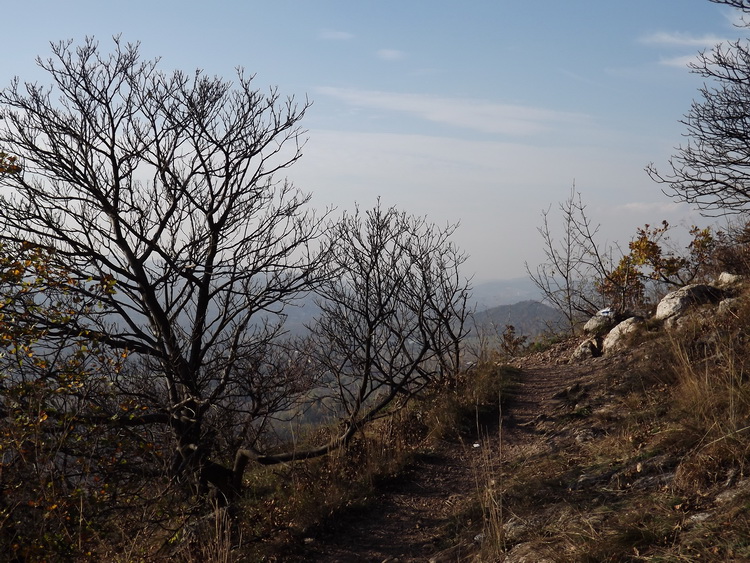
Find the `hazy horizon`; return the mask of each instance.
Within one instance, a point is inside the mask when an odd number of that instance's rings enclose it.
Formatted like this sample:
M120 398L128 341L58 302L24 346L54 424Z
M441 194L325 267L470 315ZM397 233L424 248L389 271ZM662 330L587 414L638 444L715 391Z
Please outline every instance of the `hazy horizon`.
M526 2L483 0L470 3L418 0L350 3L339 0L199 3L192 0L111 4L84 0L66 4L44 0L33 5L45 17L30 18L25 4L7 5L0 46L5 54L0 83L6 85L13 79L49 81L34 65L35 56L49 57L49 41L95 36L107 51L115 33L127 41L139 41L145 58L161 57L162 69L202 70L231 79L238 65L255 75L258 89L278 86L280 94L314 101L303 123L309 138L302 160L288 171L288 177L302 190L312 192L315 207L336 206L340 211L372 206L377 199L440 224L461 222L454 241L471 256L463 272L478 282L523 278L525 261L534 268L544 257L537 231L542 210L566 198L574 182L588 204L591 220L602 225L602 241L626 243L637 227L667 219L674 224L702 221L688 206L672 204L643 171L652 160L662 170L684 131L679 123L703 81L685 66L700 50L745 34L735 27L736 12L705 0L632 0L624 4L587 0Z

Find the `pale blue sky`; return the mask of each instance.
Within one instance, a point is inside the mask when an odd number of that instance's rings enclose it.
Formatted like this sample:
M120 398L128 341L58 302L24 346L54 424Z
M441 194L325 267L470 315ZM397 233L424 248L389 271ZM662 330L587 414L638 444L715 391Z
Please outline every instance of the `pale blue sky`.
M479 281L524 276L524 261L534 266L542 257L537 228L542 210L566 197L574 181L607 239L626 242L637 226L666 218L675 223L697 221L688 208L671 204L642 170L651 160L663 168L684 130L679 123L702 81L685 69L686 59L721 40L739 38L743 32L732 26L736 13L705 0L484 0L478 1L390 0L142 1L121 2L44 0L3 6L0 82L4 87L15 74L24 79L44 79L34 66L35 55L48 56L50 41L96 36L106 48L113 34L141 43L144 57L161 57L163 69L204 70L230 79L238 65L255 74L258 87L277 86L282 94L307 95L314 103L304 122L310 138L303 158L287 175L301 189L312 192L315 206L335 205L341 210L373 205L376 199L440 223L461 221L455 240L471 257L464 272Z

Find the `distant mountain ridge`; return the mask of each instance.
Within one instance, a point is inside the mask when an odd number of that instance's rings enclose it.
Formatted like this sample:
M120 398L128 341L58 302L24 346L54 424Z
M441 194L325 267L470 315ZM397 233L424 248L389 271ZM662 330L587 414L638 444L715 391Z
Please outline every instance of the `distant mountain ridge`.
M528 277L478 283L473 287L469 305L475 312L475 319L489 326L494 323L502 331L506 324L513 324L518 334L534 336L546 330L546 323L556 321L555 310L539 302L541 296L538 289ZM309 295L284 309L285 329L291 336L305 336L308 332L307 328L319 312L314 295Z
M539 301L542 297L540 291L528 277L518 278L485 282L474 285L472 289L472 301L476 308L476 311L481 311L503 305L510 305L531 300Z
M565 326L565 320L563 314L558 310L536 300L526 300L514 304L498 306L474 313L475 325L481 329L494 329L501 333L507 325L511 325L515 328L516 334L534 337L551 330L560 330Z

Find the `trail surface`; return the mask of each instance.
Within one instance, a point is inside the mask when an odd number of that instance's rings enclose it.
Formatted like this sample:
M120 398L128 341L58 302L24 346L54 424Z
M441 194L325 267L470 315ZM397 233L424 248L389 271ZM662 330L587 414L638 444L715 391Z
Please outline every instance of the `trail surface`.
M511 457L514 449L547 439L550 435L549 422L563 407L574 408L578 398L586 394L596 368L596 363L583 366L558 363L553 353L545 359L526 360L519 365L522 371L519 384L503 413L502 432L490 432L479 443L472 439L469 443L439 442L428 452L418 455L413 462L398 478L380 488L367 510L341 518L308 544L303 557L298 560L333 563L375 562L379 563L436 562L461 561L462 557L476 551L474 540L475 531L457 529L454 515L469 507L476 496L478 467L486 467L486 448L490 448L495 463L503 463L504 458Z

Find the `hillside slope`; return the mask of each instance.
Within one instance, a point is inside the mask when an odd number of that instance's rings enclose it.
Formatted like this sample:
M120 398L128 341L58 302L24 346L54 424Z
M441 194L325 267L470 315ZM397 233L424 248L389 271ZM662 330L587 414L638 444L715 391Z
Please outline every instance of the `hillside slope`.
M743 367L748 355L750 309L743 298L729 316L720 316L714 309L698 314L671 332L648 322L624 352L575 364L567 363L576 342L561 343L545 352L512 360L514 385L506 388L503 409L476 407L479 430L465 429L458 438L424 442L403 472L379 485L373 495L354 512L335 515L324 526L309 530L288 560L341 561L505 561L511 563L557 561L750 561L750 484L747 461L750 450L750 387Z
M506 326L511 325L515 328L516 335L534 337L546 332L556 332L564 328L565 322L563 315L556 309L538 301L526 300L514 304L497 306L475 313L474 318L476 327L495 330L502 333Z
M414 456L412 462L397 476L383 482L365 507L339 515L306 541L306 547L295 557L294 561L346 562L445 561L474 560L482 545L474 538L483 533L478 495L485 482L528 445L536 442L536 434L532 426L540 416L551 421L559 404L558 397L572 385L587 385L591 378L591 366L550 365L543 367L535 366L513 372L513 391L508 388L507 411L501 427L498 423L499 410L483 418L479 435L472 429L458 438L451 437L426 443Z

